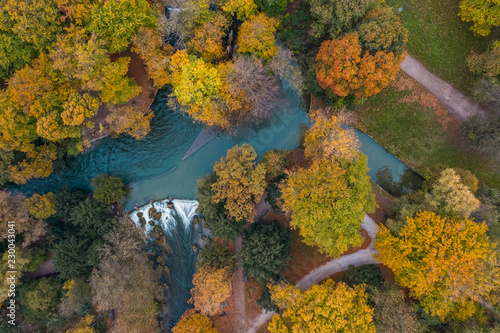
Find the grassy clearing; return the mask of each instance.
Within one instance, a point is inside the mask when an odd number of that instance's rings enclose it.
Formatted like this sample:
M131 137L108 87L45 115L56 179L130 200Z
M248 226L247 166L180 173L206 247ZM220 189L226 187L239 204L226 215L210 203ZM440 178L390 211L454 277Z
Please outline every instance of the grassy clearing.
M413 81L412 90L399 90L395 88L402 85L402 79L409 80L407 76L401 74L396 82L374 97L356 109L357 121L357 127L372 137L388 150L420 174L425 174L426 169L436 164L443 164L468 170L475 174L481 182L496 187L500 187L500 174L494 172L490 169L489 164L485 159L471 152L459 137L459 131L454 124L453 133L446 132L443 128L442 121L432 107L424 106L417 102L405 102L410 95L428 94L425 89Z
M491 35L486 37L475 36L470 29L471 24L462 21L458 15L459 10L458 5L460 0L386 0L387 5L394 7L396 12L401 6L404 10L399 14L404 24L409 31L409 39L407 47L412 55L422 62L435 74L452 84L457 88L467 94L471 94L475 79L466 66L466 58L472 51L479 52L484 52L490 44L491 40L500 39L500 28L493 29Z

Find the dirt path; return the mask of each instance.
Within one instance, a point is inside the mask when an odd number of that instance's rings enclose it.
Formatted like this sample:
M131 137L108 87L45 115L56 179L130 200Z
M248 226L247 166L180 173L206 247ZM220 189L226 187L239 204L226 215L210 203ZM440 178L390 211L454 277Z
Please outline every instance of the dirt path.
M305 289L319 282L336 273L344 271L348 269L349 265L360 266L368 264L374 264L379 263L371 256L376 253L376 251L373 246L375 236L378 231L378 227L373 220L369 216L365 214L362 227L370 236L372 240L368 248L358 251L354 253L342 256L327 263L315 269L297 283L297 287L301 289ZM259 316L252 320L253 324L251 328L247 330L247 333L256 333L260 327L270 320L275 313L262 310L262 312Z
M463 121L474 115L485 115L484 110L480 107L478 103L465 96L453 87L452 85L433 74L425 68L422 64L412 57L408 55L400 67L405 72L420 83L434 95L455 117L461 121Z
M50 259L41 265L34 271L28 274L29 277L33 279L55 274L59 272L55 269L54 260Z
M241 258L237 255L236 262L236 269L234 278L233 283L233 289L235 297L235 312L233 321L237 327L234 327L236 333L244 332L246 328L246 324L245 317L246 319L245 296L245 290L244 271ZM243 238L240 236L235 239L233 247L233 252L236 256L241 248Z

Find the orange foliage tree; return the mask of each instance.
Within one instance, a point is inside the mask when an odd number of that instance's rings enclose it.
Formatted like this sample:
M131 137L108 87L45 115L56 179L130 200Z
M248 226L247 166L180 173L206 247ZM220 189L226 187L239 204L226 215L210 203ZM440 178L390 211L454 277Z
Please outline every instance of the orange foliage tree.
M477 305L473 302L481 302L500 284L500 271L495 252L495 245L491 244L486 234L487 226L468 219L451 219L440 216L432 212L418 212L415 218L407 218L407 224L401 231L399 237L393 236L389 230L382 225L376 239L375 246L379 252L377 259L392 269L399 284L410 289L411 295L419 299L421 304L428 313L439 316L443 321L448 315L463 320L471 316L477 309Z
M213 323L211 319L207 316L198 313L193 309L188 309L182 316L180 320L172 330L172 333L218 333L217 329L213 327Z
M359 36L357 32L352 32L339 39L324 41L321 46L316 57L316 66L315 64L316 77L320 86L324 89L329 89L339 96L346 96L352 93L358 98L364 98L377 94L393 80L399 69L399 66L404 59L404 56L396 56L393 52L378 51L373 55L367 51L363 53L359 40Z
M187 43L187 46L192 49L204 59L209 62L215 59L221 58L224 54L224 48L223 50L222 40L224 36L224 30L228 27L229 23L227 19L222 15L216 15L211 21L203 23L203 24L195 29L193 38Z
M191 290L192 297L189 301L194 304L195 309L206 315L215 315L220 307L220 303L225 301L231 295L233 274L230 267L226 267L221 269L214 269L208 266L202 266L193 277L193 283L194 287Z

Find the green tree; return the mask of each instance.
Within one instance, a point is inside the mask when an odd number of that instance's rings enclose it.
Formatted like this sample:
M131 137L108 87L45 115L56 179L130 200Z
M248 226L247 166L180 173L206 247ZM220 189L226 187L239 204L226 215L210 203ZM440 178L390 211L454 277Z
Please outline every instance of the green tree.
M410 294L418 299L426 312L437 316L443 320L449 316L462 320L466 319L476 312L477 307L473 302L480 302L500 283L500 272L494 248L486 235L487 225L477 223L471 220L465 219L442 217L432 212L420 212L413 218L408 218L407 224L401 231L398 237L393 236L386 228L382 226L376 238L375 246L379 252L377 258L394 272L397 282L402 286L410 289Z
M289 231L280 227L281 226L276 221L269 223L259 222L251 225L244 233L244 239L240 255L243 261L243 266L246 273L249 276L263 281L272 279L276 281L290 259L289 252L291 244L291 235Z
M79 239L71 235L68 239L62 240L55 244L53 248L54 258L54 264L60 274L60 277L64 279L75 279L82 278L87 279L92 268L93 259L96 255L95 251L96 249L88 239Z
M82 201L86 198L86 194L80 190L76 189L63 188L63 189L55 194L54 198L54 202L56 213L56 217L66 220L69 219L74 208Z
M353 161L339 160L326 160L314 161L310 167L293 171L287 171L288 178L280 185L284 211L292 214L291 226L300 230L306 244L318 246L322 252L337 258L351 246L358 246L362 244L362 239L359 232L365 213L374 210L375 202L371 190L371 181L367 174L368 170L366 156L362 155Z
M472 72L478 76L486 79L496 84L500 83L499 79L500 77L500 42L495 41L489 49L483 53L479 54L472 52L467 59L467 64L469 68Z
M113 203L118 201L123 198L128 194L129 190L128 186L124 185L121 179L112 175L105 174L101 174L91 179L91 184L94 188L94 198L99 202L109 205Z
M92 199L88 198L80 202L74 208L70 216L69 221L80 229L80 235L83 237L101 237L106 233L110 231L115 227L116 223L115 219L111 218L111 208L107 205Z
M155 12L146 0L111 0L109 1L100 1L95 3L92 9L92 20L89 25L89 30L97 34L102 39L106 41L108 50L112 53L120 52L125 50L131 41L132 37L137 33L140 27L145 27L154 28L159 23Z
M213 202L214 192L212 186L217 180L216 172L212 172L198 180L197 194L196 195L199 202L199 211L205 216L212 235L226 239L233 239L242 234L245 223L245 220L234 221L226 217L225 200L221 200L217 203Z
M279 285L271 287L271 298L278 306L282 310L281 314L275 314L268 327L270 333L301 332L334 332L375 333L375 327L372 319L373 309L366 303L368 296L363 287L359 286L351 288L343 283L337 283L329 279L319 285L314 285L307 290L303 291L291 285Z
M217 243L211 243L203 248L199 253L198 258L198 267L205 266L215 269L221 269L226 267L230 267L230 271L234 271L234 257L232 253L227 246L222 245Z
M326 33L328 33L330 37L334 39L351 30L358 24L365 14L370 3L370 0L309 0L311 15L314 20L311 25L313 37L319 39Z
M349 286L365 284L369 286L378 287L382 286L385 280L380 270L377 266L373 265L365 265L358 267L351 265L349 265L345 281Z
M211 186L214 192L213 201L218 204L221 200L225 200L225 208L227 212L227 217L236 221L245 219L253 222L254 206L260 201L266 187L264 166L255 164L257 155L253 147L248 144L244 144L240 147L236 146L228 150L226 157L222 157L219 162L215 162L214 169L217 176L217 181Z
M0 78L6 78L11 75L14 71L23 67L35 57L35 51L32 45L25 42L17 35L0 31Z
M470 29L475 33L482 36L486 36L490 34L492 26L496 26L500 25L500 4L495 0L462 0L459 5L460 10L458 15L460 16L463 21L475 23Z
M25 298L27 306L32 310L38 312L46 313L53 309L58 303L60 295L61 286L57 279L53 278L42 278L33 282L25 288Z
M368 50L372 55L379 51L391 52L398 55L403 53L408 37L408 31L402 24L398 16L393 13L392 8L386 7L382 7L369 11L363 19L358 28L360 41L364 50Z

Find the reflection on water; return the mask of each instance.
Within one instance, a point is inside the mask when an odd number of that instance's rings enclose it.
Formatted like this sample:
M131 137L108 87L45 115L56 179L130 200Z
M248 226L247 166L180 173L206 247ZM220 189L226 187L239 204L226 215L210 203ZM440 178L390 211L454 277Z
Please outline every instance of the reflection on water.
M376 176L376 183L385 190L394 196L400 196L404 194L413 192L420 188L424 179L410 169L405 169L396 183L394 180L393 174L387 166L377 171Z

